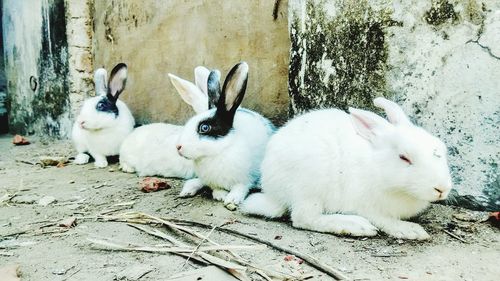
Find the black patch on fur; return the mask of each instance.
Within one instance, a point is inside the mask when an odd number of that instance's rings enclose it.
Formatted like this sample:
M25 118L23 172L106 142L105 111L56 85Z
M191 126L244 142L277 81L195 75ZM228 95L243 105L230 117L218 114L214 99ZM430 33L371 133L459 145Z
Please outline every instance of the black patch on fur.
M118 99L119 95L122 93L125 88L127 80L128 79L124 79L123 83L123 87L119 90L118 90L114 96L111 93L111 89L110 85L114 78L117 72L123 68L127 68L127 65L124 63L119 63L112 69L108 82L107 93L107 97L110 101L115 103Z
M226 136L231 130L232 128L232 123L230 124L221 119L215 113L215 115L199 122L197 129L197 131L200 136L204 136L214 138L216 139L222 137ZM210 126L210 130L208 132L202 133L200 129L202 125L206 125Z
M108 97L106 96L107 97L102 97L102 98L96 105L96 110L100 112L110 113L114 113L115 114L115 118L120 114L116 105L116 101L110 101Z
M248 76L244 80L239 93L238 93L229 110L227 110L226 100L227 88L228 83L232 80L234 75L241 63L239 63L232 68L226 77L224 83L220 96L217 103L217 108L215 116L221 122L232 127L233 122L235 114L242 101L245 94Z
M208 80L207 78L208 109L214 108L219 100L221 91L220 86L220 76L218 72L214 70L212 70L209 75Z
M210 104L210 100L218 95L215 114L213 116L199 122L197 129L198 134L201 136L205 136L215 138L219 138L227 135L232 130L233 126L234 117L238 108L242 101L245 94L248 76L244 80L240 90L234 100L229 110L227 110L226 101L226 88L229 82L230 82L234 79L233 77L241 64L241 62L232 68L226 77L222 90L220 90L219 79L217 72L213 71L209 75L207 87L209 98L209 106ZM202 125L209 125L211 129L206 132L200 130Z

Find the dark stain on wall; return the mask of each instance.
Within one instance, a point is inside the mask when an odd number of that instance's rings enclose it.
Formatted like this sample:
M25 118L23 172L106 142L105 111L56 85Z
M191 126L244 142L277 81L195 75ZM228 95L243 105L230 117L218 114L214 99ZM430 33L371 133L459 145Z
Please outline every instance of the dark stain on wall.
M458 23L459 17L458 13L455 12L453 5L446 0L433 0L432 3L431 9L425 13L424 18L427 23L431 25L437 26L441 25L445 23L450 23L454 24Z
M312 1L308 1L306 6L307 20L305 24L305 31L301 31L299 19L295 15L291 27L291 51L289 75L289 92L292 99L290 113L294 114L303 112L311 109L335 107L346 109L350 106L373 108L372 100L375 96L386 95L385 79L386 63L388 52L385 39L387 27L402 24L391 19L391 13L384 11L374 11L366 1L336 1L337 15L331 19L326 15L324 10L315 6Z
M67 111L69 104L69 88L67 76L68 72L68 58L66 30L65 7L64 0L52 0L46 9L48 9L48 13L42 13L42 46L38 63L40 71L39 76L39 87L38 94L33 101L33 106L35 118L49 118L56 121L61 115ZM50 135L55 136L59 134L59 128L58 123L46 122L44 131Z
M50 136L60 136L60 120L63 114L67 112L69 107L68 54L66 31L65 5L63 0L49 0L47 5L42 4L42 24L40 32L41 47L38 61L36 62L37 73L24 73L23 82L30 87L34 94L33 98L28 100L27 97L19 97L14 94L9 94L10 100L9 102L13 112L15 112L11 119L10 130L14 133L30 134L37 133ZM17 87L26 87L23 85L13 85L9 87L9 91L17 92ZM17 54L17 50L14 46L14 56L22 60L22 54ZM24 108L31 105L33 114L28 113ZM21 75L21 73L10 73L13 75ZM31 104L25 104L25 100Z
M2 11L3 5L3 1L0 0L0 134L7 133L8 131L8 116L6 110L7 103L6 96L6 91L7 91L5 71L4 65L3 52L4 52L3 47L3 24L2 26L3 15Z

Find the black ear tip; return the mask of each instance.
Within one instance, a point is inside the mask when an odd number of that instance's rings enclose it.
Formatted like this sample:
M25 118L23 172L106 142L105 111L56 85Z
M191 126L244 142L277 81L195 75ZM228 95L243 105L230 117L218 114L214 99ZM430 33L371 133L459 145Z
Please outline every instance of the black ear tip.
M118 69L123 68L128 68L127 64L126 64L122 62L120 63L119 63L114 67Z
M116 64L112 71L113 72L117 72L119 70L123 69L127 70L128 68L128 67L125 63L121 62L117 64Z
M238 75L243 75L248 76L249 69L249 65L244 61L242 61L233 66L233 67L228 74L229 75L225 78L227 79L228 77L232 77L234 74L239 73Z

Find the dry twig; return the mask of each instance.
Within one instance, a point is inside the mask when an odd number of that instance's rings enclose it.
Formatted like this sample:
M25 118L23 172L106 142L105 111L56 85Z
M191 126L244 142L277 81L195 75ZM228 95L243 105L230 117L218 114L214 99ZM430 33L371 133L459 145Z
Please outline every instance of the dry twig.
M454 238L464 243L469 243L469 242L460 237L455 234L444 229L443 228L443 232L444 232L453 238Z
M286 248L275 244L269 241L253 236L243 233L239 231L227 228L219 228L216 230L223 232L235 235L261 243L273 248L279 251L294 255L299 258L303 260L313 267L325 273L333 278L337 280L347 280L348 278L342 273L338 270L332 267L325 264L308 254L304 254L292 249ZM203 223L182 219L184 220L174 220L181 223L190 224L196 226L206 228L211 228L212 226Z
M196 252L191 258L196 260L201 259L206 263L215 265L225 270L240 280L250 280L246 273L248 269L260 275L267 280L272 280L270 276L283 280L296 280L300 278L289 274L282 273L272 270L262 268L240 257L228 249L216 253L224 257L221 258L209 253L201 251ZM142 224L153 224L164 225L173 230L186 234L191 238L194 237L202 241L206 241L215 246L222 247L221 245L210 239L206 236L188 227L177 224L171 219L161 218L138 212L130 212L122 214L101 216L95 217L99 220L108 221L117 221ZM128 224L153 236L162 238L177 246L185 247L186 244L178 240L163 232L156 229L151 230L140 226ZM185 257L189 256L184 252L174 252ZM190 247L191 251L196 248ZM200 246L200 249L205 248ZM235 268L234 264L238 265Z

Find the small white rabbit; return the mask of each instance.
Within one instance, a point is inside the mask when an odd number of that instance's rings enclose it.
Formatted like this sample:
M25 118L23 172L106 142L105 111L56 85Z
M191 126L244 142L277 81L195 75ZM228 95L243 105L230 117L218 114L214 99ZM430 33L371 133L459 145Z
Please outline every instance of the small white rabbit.
M120 151L120 166L123 171L131 173L136 172L140 176L152 176L175 177L188 179L194 177L194 169L192 161L180 156L177 152L176 143L183 128L182 126L162 123L154 123L136 128L125 140L122 145ZM177 90L182 99L192 107L197 114L208 110L207 82L210 71L204 67L200 66L195 68L195 81L196 85L171 74L169 74L172 83Z
M270 121L255 112L245 109L238 109L245 93L248 75L248 66L244 61L233 67L226 77L222 90L220 90L220 73L216 71L211 71L208 80L209 107L216 107L190 118L185 126L177 144L178 151L181 156L194 161L195 174L199 177L186 181L179 196L185 197L195 195L204 185L211 188L214 199L223 201L227 204L231 203L238 204L245 198L249 191L258 181L260 175L259 169L264 153L265 147L274 129Z
M97 96L85 100L80 112L73 126L72 133L72 139L78 154L75 158L74 164L83 164L88 163L89 157L88 152L95 160L95 166L101 168L108 166L106 156L118 155L120 146L127 135L132 131L135 124L134 118L125 103L117 99L125 88L127 77L127 67L124 63L120 63L115 66L111 72L109 83L107 83L107 73L105 69L101 68L96 70L94 76L95 87Z
M313 111L293 119L273 136L269 142L261 168L262 193L251 194L240 208L245 213L269 217L279 217L289 212L294 227L316 231L357 236L372 236L377 234L377 228L394 237L409 239L426 239L430 235L418 224L400 220L414 216L426 208L430 202L445 199L453 187L446 157L447 151L444 143L421 128L411 123L400 107L393 102L379 97L374 100L375 105L384 109L390 122L374 113L350 107L349 113L335 109Z

